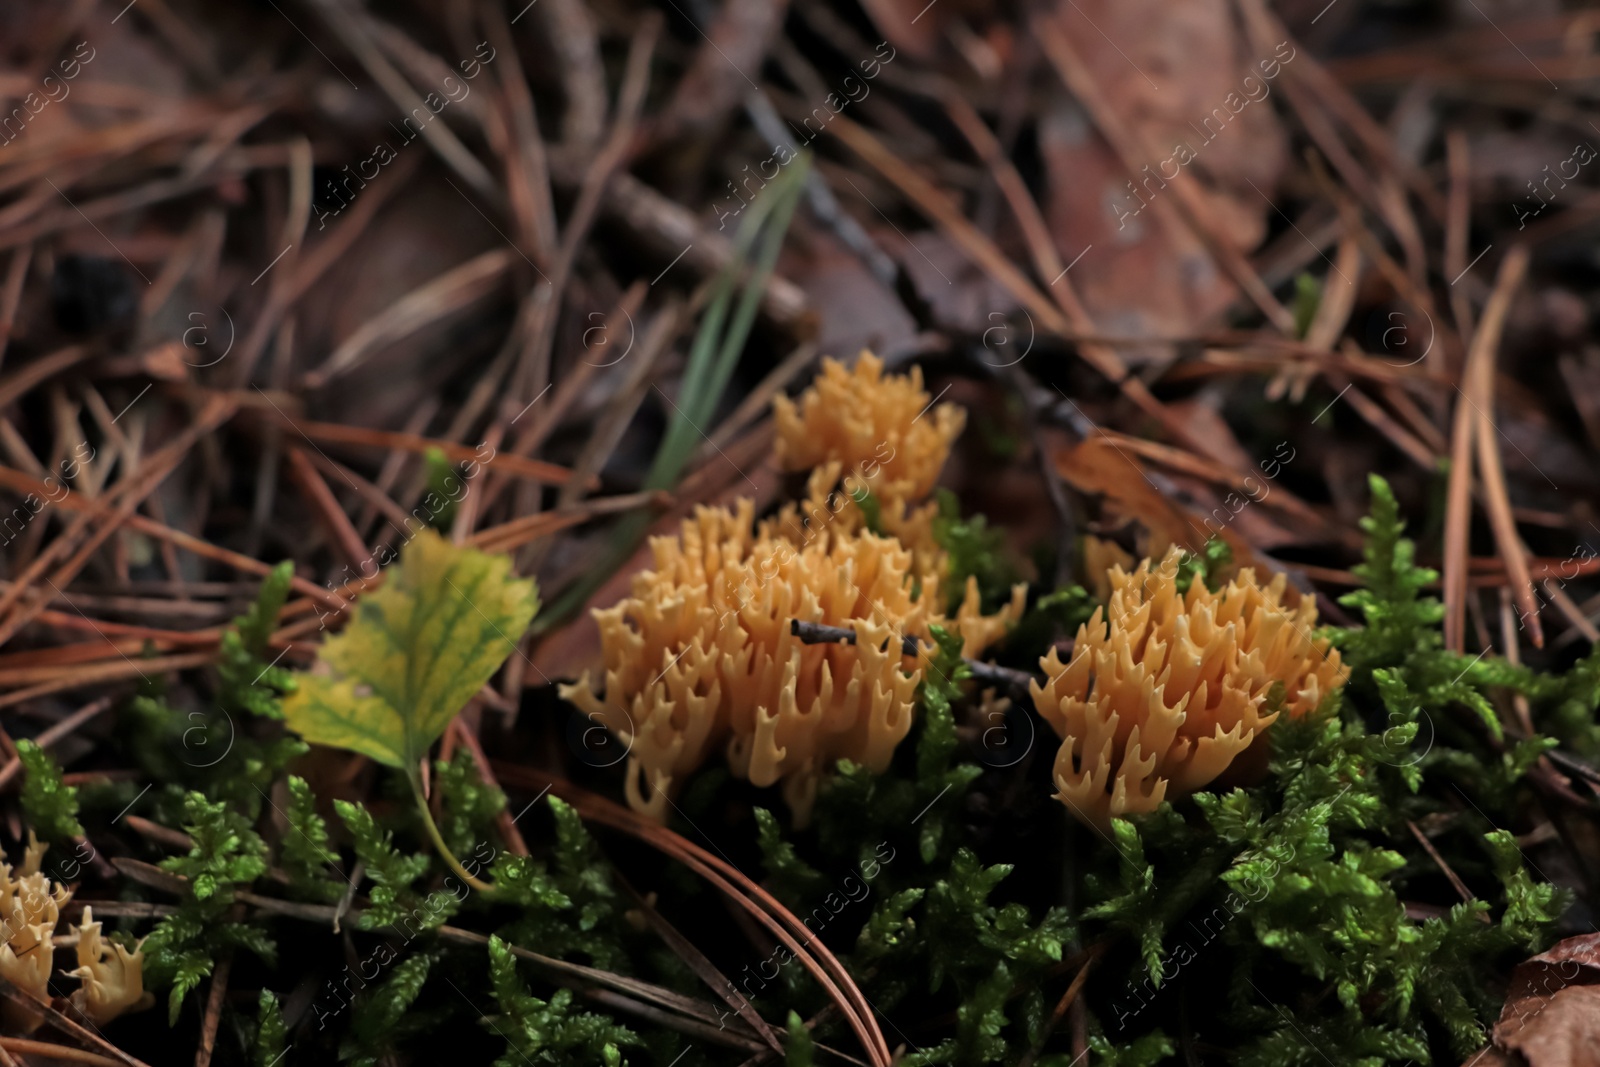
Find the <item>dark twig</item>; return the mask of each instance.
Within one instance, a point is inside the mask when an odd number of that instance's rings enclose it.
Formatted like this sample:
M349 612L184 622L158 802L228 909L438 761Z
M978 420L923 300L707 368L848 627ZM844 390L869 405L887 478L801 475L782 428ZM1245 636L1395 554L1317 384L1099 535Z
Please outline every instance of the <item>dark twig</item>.
M1593 785L1600 785L1600 771L1579 759L1561 751L1552 749L1545 754L1551 761L1569 773L1582 777Z
M772 1050L781 1054L784 1049L774 1029L699 948L659 913L648 899L619 875L618 880L634 900L636 908L651 927L672 950L708 987L728 1004Z
M106 1040L97 1033L83 1026L51 1005L34 999L14 988L8 983L0 982L0 997L41 1014L46 1024L88 1047L100 1050L105 1056L131 1067L151 1067L146 1063L128 1054Z
M111 697L101 697L61 720L39 734L33 741L41 748L48 748L57 741L73 732L111 706ZM4 787L21 769L21 760L14 757L0 767L0 788Z
M742 1018L721 1027L710 1024L724 1022L710 1002L695 999L643 981L547 956L511 943L509 952L544 969L553 981L591 995L590 986L597 986L627 995L620 1000L608 1001L614 1006L697 1035L709 1041L751 1052L763 1047ZM335 906L283 900L246 891L237 893L238 902L268 913L320 924L329 923L336 911ZM135 860L118 857L115 865L124 875L153 888L182 895L188 891L188 880ZM484 947L490 939L477 932L445 925L434 931L441 940ZM38 1003L0 983L0 995L31 1004ZM95 1041L133 1067L149 1066L113 1049L103 1041ZM68 1033L87 1040L71 1020L64 1017L58 1022ZM359 921L362 911L351 907L344 915L352 923ZM656 1012L643 1002L654 1003L668 1011ZM61 1013L51 1011L52 1020Z
M969 658L964 658L973 679L981 685L1006 688L1026 696L1036 677L1030 673ZM833 643L856 644L856 635L853 630L792 619L790 632L806 644ZM902 654L909 658L919 657L922 646L916 637L907 634L903 639Z
M1474 899L1473 894L1414 821L1407 819L1407 825L1416 840L1439 868L1465 903L1472 903ZM1478 912L1478 921L1486 923L1490 921L1486 913Z
M206 1003L202 1026L200 1044L196 1054L195 1067L209 1067L213 1056L220 1017L231 971L232 952L223 953L216 965Z
M1076 1003L1094 964L1108 945L1106 941L1090 948L1082 966L1053 1010L1044 1034L1029 1050L1019 1062L1018 1067L1031 1067L1071 1006Z

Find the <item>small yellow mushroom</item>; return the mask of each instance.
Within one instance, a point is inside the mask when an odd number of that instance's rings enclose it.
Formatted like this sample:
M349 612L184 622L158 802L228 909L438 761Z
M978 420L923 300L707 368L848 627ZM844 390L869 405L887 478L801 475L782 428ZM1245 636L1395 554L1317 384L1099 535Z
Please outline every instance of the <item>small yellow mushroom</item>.
M1099 601L1106 601L1112 593L1109 576L1113 567L1121 567L1124 571L1133 569L1136 562L1133 556L1113 541L1088 535L1083 538L1082 547L1084 581L1089 592Z
M781 396L774 399L777 457L786 470L805 470L834 460L842 464L847 474L859 477L880 501L918 502L929 496L966 419L962 407L947 403L930 410L931 399L924 389L920 369L914 366L908 375L884 374L882 360L863 350L852 370L832 359L825 359L816 381L795 402Z
M862 500L869 491L879 506L882 531L898 538L913 554L917 572L926 579L943 575L945 558L931 534L936 505L923 503L932 491L966 420L963 408L951 403L936 405L924 389L920 369L914 366L907 375L884 374L882 361L864 350L852 368L827 358L815 382L794 401L780 395L774 399L775 453L785 470L814 470L801 520L814 528L818 521L818 505L838 486L844 497ZM859 508L848 506L827 521L852 532L865 526ZM795 539L793 509L784 509L778 520L785 534Z
M78 934L77 953L78 967L66 975L82 979L82 987L72 995L72 1002L95 1026L104 1026L126 1011L147 1009L153 1002L152 995L144 991L142 983L142 948L130 952L120 944L106 942L101 935L101 923L93 920L91 907L85 905L81 923L73 928Z
M10 865L0 860L0 939L0 977L35 999L46 1002L50 999L48 984L53 962L52 940L58 921L60 908L70 898L71 892L67 887L53 884L39 869L45 848L31 833L21 870L14 875ZM41 1014L8 999L0 1011L0 1018L12 1029L26 1033L36 1028L42 1020Z
M1083 823L1105 830L1113 817L1152 811L1167 797L1191 793L1214 781L1278 716L1263 710L1274 685L1283 684L1282 710L1297 718L1310 712L1349 676L1337 651L1311 636L1317 616L1312 598L1303 598L1295 610L1282 605L1285 577L1280 574L1263 588L1248 567L1216 594L1196 579L1184 595L1176 587L1181 551L1173 547L1156 568L1147 560L1130 574L1118 565L1110 570L1111 597L1078 632L1070 660L1063 665L1054 649L1040 662L1048 682L1031 686L1035 707L1063 740L1054 767L1057 796Z
M882 771L911 727L915 691L931 655L930 628L939 624L961 635L964 655L974 656L1001 637L1022 615L1026 587L1016 586L1011 601L994 615L983 615L976 580L969 577L952 619L945 616L946 559L931 532L936 505L921 503L931 493L966 417L958 405L934 405L916 368L907 375L884 374L882 361L864 351L852 370L830 359L799 400L775 399L776 455L786 470L810 470L806 496L756 526L751 501L739 500L735 510L699 508L677 537L653 539L654 568L634 577L630 597L594 614L601 630L604 692L595 692L587 675L560 693L625 744L629 761L625 792L631 806L661 820L681 782L720 744L735 774L761 786L779 783L799 823L807 819L821 775L842 758ZM858 643L807 645L790 632L794 620L853 629ZM860 504L870 492L877 502L884 537L868 531ZM911 662L901 654L906 636L919 638L926 650Z
M809 813L821 774L842 758L882 771L911 726L914 695L929 653L910 663L900 654L905 635L927 639L931 625L944 624L959 632L970 655L994 640L1022 613L1021 593L997 616L982 616L974 584L954 621L941 616L933 588L914 580L910 554L896 539L837 530L799 546L765 528L752 533L753 504L742 499L735 510L699 508L678 537L653 539L654 568L635 576L631 596L594 614L600 628L605 675L603 696L594 692L587 674L560 693L624 743L630 757L625 793L631 806L661 820L684 776L699 766L714 746L723 744L734 773L761 787L783 781L785 799L801 822ZM854 629L858 644L806 644L790 632L792 619Z

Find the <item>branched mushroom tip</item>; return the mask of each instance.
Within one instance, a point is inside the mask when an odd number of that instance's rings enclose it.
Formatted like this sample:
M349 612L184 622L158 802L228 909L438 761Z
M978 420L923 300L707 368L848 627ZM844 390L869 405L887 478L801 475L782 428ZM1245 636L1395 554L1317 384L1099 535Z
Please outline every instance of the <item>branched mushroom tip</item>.
M723 744L734 773L762 786L783 782L786 801L802 820L811 807L820 774L842 757L881 771L910 727L914 697L929 650L920 651L915 666L903 667L902 646L889 651L892 636L909 634L926 637L935 623L955 629L974 652L993 640L1021 613L1020 599L999 616L985 617L977 607L975 587L954 621L941 616L937 586L914 587L910 553L894 539L837 531L798 546L764 528L752 533L753 504L741 499L736 511L700 507L678 537L653 540L655 567L634 578L632 596L597 612L605 671L603 697L593 691L587 675L561 694L622 741L630 754L626 794L633 807L661 818L684 775L698 767L713 748ZM792 619L851 628L858 644L808 644L793 634Z
M1054 650L1040 662L1049 681L1033 689L1034 706L1063 740L1053 769L1059 797L1082 822L1105 830L1113 817L1154 810L1165 799L1192 792L1212 782L1284 712L1295 718L1310 712L1349 676L1337 651L1311 636L1317 613L1310 597L1291 610L1281 603L1286 581L1281 574L1263 587L1249 568L1215 594L1197 578L1183 595L1176 586L1181 552L1175 548L1155 567L1148 559L1130 574L1118 565L1110 571L1111 598L1079 631L1070 660L1063 665ZM1269 696L1282 683L1280 710L1269 709Z
M64 886L54 885L39 869L45 849L31 833L21 869L15 872L8 863L0 861L0 933L0 976L31 997L42 1002L50 1001L49 981L53 959L52 939L59 919L59 909L70 898L70 891ZM7 1025L23 1032L31 1032L42 1020L41 1015L13 1001L6 1001L2 1015Z
M777 457L786 470L804 470L835 462L864 480L873 493L883 501L919 502L931 493L953 445L964 426L965 412L956 404L943 404L929 410L933 399L924 391L920 369L914 366L908 375L885 375L882 361L864 350L851 370L833 359L825 359L815 382L795 402L779 395L774 402Z
M79 966L66 974L81 979L83 987L72 995L72 1002L96 1027L105 1025L126 1011L147 1008L153 1003L153 997L143 989L142 978L143 950L136 947L131 953L123 945L105 942L101 934L101 923L93 920L91 907L85 905L81 923L74 928L78 933L77 956Z
M774 399L775 453L785 470L812 469L807 498L798 508L800 521L815 524L820 514L827 514L826 521L855 531L866 524L859 507L829 508L830 493L861 502L869 493L876 502L879 528L911 550L917 574L936 580L944 571L944 554L933 538L932 527L938 506L924 502L934 487L965 422L964 408L950 403L936 405L924 388L919 367L904 375L884 374L882 361L864 350L852 368L826 358L816 379L795 401L781 396ZM793 537L797 509L792 505L779 513L778 524Z

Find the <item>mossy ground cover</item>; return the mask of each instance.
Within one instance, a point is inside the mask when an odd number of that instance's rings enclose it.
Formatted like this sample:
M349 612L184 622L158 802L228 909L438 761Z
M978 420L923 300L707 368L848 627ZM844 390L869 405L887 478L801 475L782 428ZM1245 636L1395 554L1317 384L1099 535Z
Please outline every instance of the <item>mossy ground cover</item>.
M1600 322L1593 14L1580 4L1071 0L992 5L955 0L95 0L0 9L0 851L0 1064L341 1064L863 1065L1600 1065L1600 723Z
M1093 1064L1158 1064L1188 1050L1205 1063L1454 1063L1482 1045L1497 1014L1509 965L1549 945L1578 905L1524 858L1511 828L1541 788L1533 769L1557 745L1592 751L1597 674L1594 655L1555 675L1441 650L1439 612L1387 484L1374 478L1361 589L1344 598L1363 624L1326 631L1351 664L1351 683L1311 716L1273 725L1270 771L1257 785L1203 791L1102 832L1065 818L1037 758L987 766L960 644L947 638L920 695L920 722L885 774L844 764L824 787L811 826L795 830L769 795L710 769L685 792L670 826L756 877L849 969L903 1063L927 1064L1069 1063L1061 1003L1079 1004ZM148 1033L205 1011L198 992L225 960L236 988L263 991L227 1008L229 1061L382 1063L398 1049L451 1046L500 1063L737 1063L748 1054L708 1038L748 1037L728 1004L743 998L778 1029L788 1063L849 1052L852 1038L826 993L782 944L765 953L714 932L730 921L702 881L591 825L551 793L514 801L531 856L512 855L500 821L509 803L462 748L433 767L430 798L443 841L492 891L476 891L429 840L402 773L385 771L365 802L320 795L294 768L315 770L276 706L300 682L287 672L242 697L234 679L267 671L260 622L282 604L289 572L278 570L231 634L216 696L240 716L226 771L157 762L187 720L156 690L131 700L120 753L163 781L141 801L147 818L187 835L186 852L160 840L136 844L121 866L151 861L170 878L123 882L122 898L159 905L161 917L115 919L120 932L143 939L146 980L166 1010L125 1024ZM113 820L135 797L132 782L74 790L48 755L24 743L23 815L57 849L117 833ZM718 1005L717 1026L686 1032L607 1005L583 977L549 968L554 958ZM640 919L643 907L678 925L727 988L716 991ZM1547 733L1509 738L1496 707L1515 693ZM997 573L965 533L952 540L964 568ZM1227 558L1199 558L1191 580L1214 581ZM283 1005L310 997L291 1029Z

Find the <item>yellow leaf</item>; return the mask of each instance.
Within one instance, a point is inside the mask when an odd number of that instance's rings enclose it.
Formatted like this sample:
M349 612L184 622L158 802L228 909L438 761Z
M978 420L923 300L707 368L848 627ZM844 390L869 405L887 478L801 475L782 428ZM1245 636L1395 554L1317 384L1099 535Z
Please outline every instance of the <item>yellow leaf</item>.
M300 675L298 688L284 700L283 711L289 726L310 742L350 749L414 774L417 763L455 715L512 653L539 606L534 581L511 578L511 559L448 543L432 530L424 530L404 548L380 589L360 601L349 627L326 643L319 657L330 673Z

